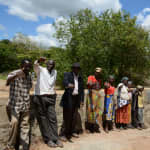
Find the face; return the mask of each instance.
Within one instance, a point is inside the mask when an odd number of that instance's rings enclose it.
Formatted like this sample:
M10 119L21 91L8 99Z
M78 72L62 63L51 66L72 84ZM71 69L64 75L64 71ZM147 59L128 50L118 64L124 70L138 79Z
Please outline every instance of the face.
M143 92L144 88L142 88L138 90L141 92Z
M114 82L114 79L113 78L109 78L109 82L112 83Z
M52 71L50 70L54 69L55 65L55 62L53 60L49 60L46 65L47 65L47 70Z
M26 61L23 66L22 69L23 67L23 72L26 74L28 74L30 71L32 67L32 64L28 61Z
M73 67L75 68L72 68L73 72L77 75L79 74L80 70L81 69L77 67Z
M128 80L124 80L123 82L126 86L128 84Z
M132 88L132 84L128 84L128 87L131 88Z

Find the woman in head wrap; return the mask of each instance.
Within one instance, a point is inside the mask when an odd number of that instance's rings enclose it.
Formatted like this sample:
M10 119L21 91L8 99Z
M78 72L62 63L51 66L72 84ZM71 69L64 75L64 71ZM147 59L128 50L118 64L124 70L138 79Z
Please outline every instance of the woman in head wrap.
M118 96L117 101L118 107L116 113L116 119L117 127L119 127L120 129L124 128L122 129L127 129L127 125L129 122L128 107L128 102L130 98L129 99L128 86L127 88L128 82L128 77L123 77L121 81L123 81L118 85L117 90L118 88Z
M113 75L109 76L108 82L105 82L104 84L105 92L104 107L104 120L105 124L104 127L105 125L104 129L106 133L108 133L108 129L112 124L113 120L114 122L114 118L113 111L114 113L113 109L114 111L114 101L113 103L114 97L115 87L113 85L114 81L114 77L112 76Z
M94 75L90 75L88 78L87 85L88 89L88 93L86 101L86 109L87 121L85 123L85 128L91 132L93 133L94 132L100 132L99 128L100 128L101 125L102 127L102 121L101 123L102 117L102 109L101 92L101 80L100 76L102 69L98 67L98 68L95 69L95 73Z

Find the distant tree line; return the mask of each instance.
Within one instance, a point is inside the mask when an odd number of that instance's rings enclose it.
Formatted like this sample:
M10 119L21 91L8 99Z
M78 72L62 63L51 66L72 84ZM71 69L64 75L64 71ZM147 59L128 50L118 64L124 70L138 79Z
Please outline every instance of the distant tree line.
M136 22L136 17L131 18L130 14L124 11L122 12L115 12L108 10L100 14L95 13L88 9L78 11L75 15L70 15L70 17L54 24L56 31L55 37L59 40L60 44L65 45L62 47L52 47L46 50L41 48L31 41L25 36L20 33L18 37L14 37L12 41L6 40L0 40L0 72L6 72L18 68L20 61L24 58L28 58L33 61L41 56L45 56L49 59L54 59L56 62L56 68L58 71L58 84L61 84L63 78L63 74L65 71L69 71L72 63L77 61L80 62L83 76L86 82L88 75L93 74L95 67L101 67L103 71L102 77L105 81L110 74L114 74L117 82L119 82L122 76L127 76L136 83L144 83L145 79L149 78L150 72L150 43L149 32L145 30L140 26Z

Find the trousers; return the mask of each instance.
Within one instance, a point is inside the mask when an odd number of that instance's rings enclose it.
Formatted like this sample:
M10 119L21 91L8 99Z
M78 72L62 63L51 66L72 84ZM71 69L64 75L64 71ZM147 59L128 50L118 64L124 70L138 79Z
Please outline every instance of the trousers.
M44 142L47 143L50 141L56 142L57 141L59 137L58 136L58 132L57 121L55 109L56 95L46 95L48 96L43 95L39 95L32 98L34 99L34 103L35 113L40 129Z
M64 128L64 134L69 140L74 132L74 130L77 124L77 118L76 120L78 113L78 108L79 110L77 103L78 105L79 97L77 94L76 96L72 96L72 107L70 108L65 108L64 106L63 110L63 114Z
M17 116L16 116L13 114L9 114L10 122L10 128L8 142L8 147L13 148L16 150L29 150L29 139L30 129L29 116L29 112L22 112Z

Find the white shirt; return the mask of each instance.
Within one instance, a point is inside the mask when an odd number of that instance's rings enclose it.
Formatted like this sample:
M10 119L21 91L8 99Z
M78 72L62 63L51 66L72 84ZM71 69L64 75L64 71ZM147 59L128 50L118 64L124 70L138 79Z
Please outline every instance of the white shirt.
M39 66L39 65L38 61L35 61L34 66L34 71L36 72L37 76L37 82L35 86L35 95L43 95L45 94L52 95L56 93L54 88L55 86L56 79L57 75L57 71L56 70L52 70L51 73L47 70L47 68Z
M75 85L72 95L78 95L78 75L76 76L73 72L74 78L74 85Z
M123 100L129 100L129 98L128 87L126 86L122 83L121 82L118 86L118 89L121 85L122 87L120 93L120 98Z

